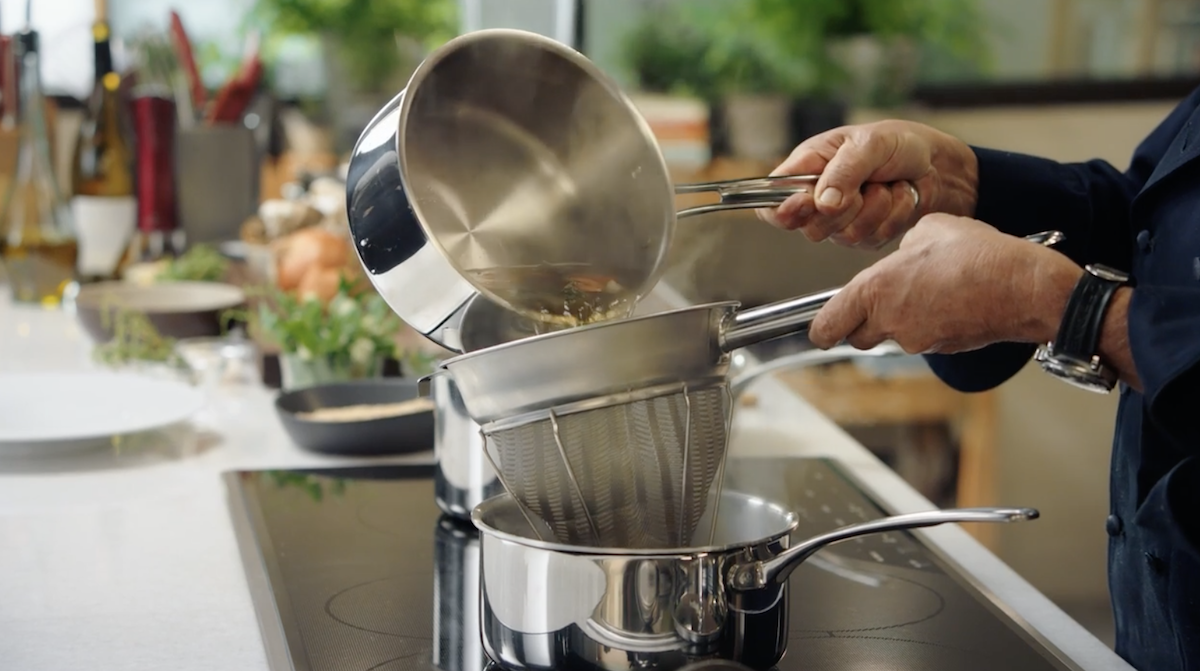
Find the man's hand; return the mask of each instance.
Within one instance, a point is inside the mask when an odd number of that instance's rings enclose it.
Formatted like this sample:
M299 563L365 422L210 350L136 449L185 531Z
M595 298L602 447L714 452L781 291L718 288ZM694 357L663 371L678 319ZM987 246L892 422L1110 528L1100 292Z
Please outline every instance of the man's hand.
M820 312L810 328L810 340L823 349L845 340L858 349L867 349L891 339L909 353L951 353L977 349L995 342L1047 342L1055 337L1068 297L1083 271L1068 258L1051 249L1000 232L985 223L964 217L936 214L926 216L903 237L899 249L857 275Z
M974 213L979 168L973 150L962 141L925 125L904 121L884 121L876 123L838 128L812 137L800 144L772 175L821 174L813 192L796 194L775 209L758 210L760 218L782 228L801 231L812 241L830 238L840 244L877 249L911 228L923 213L943 212L970 217Z

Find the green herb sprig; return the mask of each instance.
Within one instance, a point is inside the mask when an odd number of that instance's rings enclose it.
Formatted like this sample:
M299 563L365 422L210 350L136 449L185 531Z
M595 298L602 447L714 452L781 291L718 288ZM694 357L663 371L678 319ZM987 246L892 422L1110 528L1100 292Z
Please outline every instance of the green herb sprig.
M93 359L102 364L113 367L139 361L175 364L179 362L175 348L176 340L162 335L153 324L145 313L132 310L107 306L101 308L101 322L104 329L112 329L113 336L109 341L97 345L92 351Z
M355 286L343 275L339 281L338 291L326 304L314 297L299 297L273 286L247 291L259 301L253 314L254 326L259 333L270 340L286 354L293 354L306 362L324 358L332 364L354 370L398 355L395 339L403 324L377 293L355 291Z
M224 279L229 268L230 260L210 245L198 244L190 248L183 254L177 258L170 261L156 279L158 282L179 281L217 282Z

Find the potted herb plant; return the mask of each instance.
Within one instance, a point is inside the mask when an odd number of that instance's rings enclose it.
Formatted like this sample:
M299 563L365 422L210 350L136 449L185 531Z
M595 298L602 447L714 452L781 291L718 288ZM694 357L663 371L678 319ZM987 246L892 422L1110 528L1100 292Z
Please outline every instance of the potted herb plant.
M754 22L765 30L784 54L811 62L820 76L818 88L843 98L848 104L883 106L893 105L906 99L915 83L922 57L961 64L961 68L978 68L985 64L988 56L985 29L987 22L977 0L747 0Z
M811 61L789 57L754 18L751 5L742 0L724 0L717 2L688 3L687 9L691 22L708 35L708 47L701 62L710 79L714 104L719 111L719 131L723 133L729 152L736 156L766 161L777 161L787 154L792 145L791 116L794 103L808 93L816 83Z
M427 50L446 41L458 33L458 3L453 0L257 0L253 14L269 35L302 35L319 40L324 55L328 108L335 125L336 140L340 146L353 142L362 128L382 105L404 86L409 75Z
M315 297L301 297L274 287L255 292L258 304L253 314L252 327L259 335L279 348L281 383L284 390L301 388L320 384L381 376L385 360L400 358L396 338L404 324L376 292L359 290L343 276L336 293L327 303Z
M716 153L727 150L738 156L762 159L777 159L790 143L789 118L793 98L804 88L803 72L806 62L778 57L775 46L750 20L749 5L741 0L711 0L704 2L653 4L622 42L624 59L639 91L700 100L711 110L712 145Z

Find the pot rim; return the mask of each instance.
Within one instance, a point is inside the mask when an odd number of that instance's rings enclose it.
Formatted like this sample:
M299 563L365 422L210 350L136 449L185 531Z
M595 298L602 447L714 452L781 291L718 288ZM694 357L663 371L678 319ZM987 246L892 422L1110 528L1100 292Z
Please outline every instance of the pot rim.
M516 499L506 492L487 499L475 506L471 513L471 521L481 534L527 547L585 557L687 558L708 554L720 554L740 551L770 543L791 535L798 527L799 515L780 504L762 497L734 491L721 492L721 498L739 498L750 504L772 509L782 515L787 521L786 528L766 536L725 544L667 548L634 548L594 547L539 540L500 530L484 522L482 518L490 509L505 505L521 506Z

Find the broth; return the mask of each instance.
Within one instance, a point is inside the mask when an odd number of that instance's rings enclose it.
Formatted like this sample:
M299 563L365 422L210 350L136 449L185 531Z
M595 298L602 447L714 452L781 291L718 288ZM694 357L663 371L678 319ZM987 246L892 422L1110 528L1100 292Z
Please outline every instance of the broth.
M469 271L475 281L500 297L524 315L554 327L563 328L578 326L628 316L632 313L637 297L618 283L612 276L589 272L587 267L582 265L559 266L547 265L507 268L494 268Z

